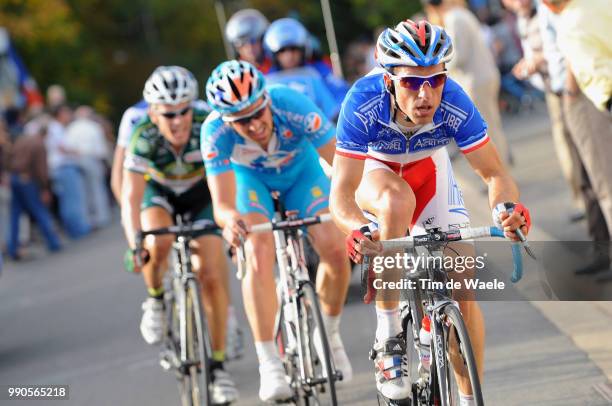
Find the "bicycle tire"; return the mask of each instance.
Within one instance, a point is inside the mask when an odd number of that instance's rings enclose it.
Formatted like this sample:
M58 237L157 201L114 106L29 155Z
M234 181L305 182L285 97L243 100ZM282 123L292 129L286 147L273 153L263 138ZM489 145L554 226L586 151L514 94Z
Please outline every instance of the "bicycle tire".
M278 349L281 360L285 369L285 372L290 379L290 385L293 397L294 400L299 398L299 372L296 363L296 354L294 349L289 342L289 334L296 336L294 332L288 332L285 322L284 307L285 302L283 300L279 300L279 308L278 317L276 323L276 327L275 342Z
M437 378L439 386L446 386L449 399L439 399L442 406L452 406L459 405L459 401L458 388L455 375L453 362L451 360L451 354L450 347L453 336L456 340L457 347L459 351L457 355L461 357L471 384L475 405L480 406L484 405L483 397L475 359L471 343L464 320L458 307L451 305L444 307L445 321L442 328L446 353L443 359L446 364L446 374L441 374L439 368L437 356L432 367L435 365L436 373L433 378ZM437 395L440 396L440 391L436 390Z
M187 307L186 317L187 329L186 344L187 342L187 354L189 363L184 371L183 381L185 390L184 393L190 400L192 406L207 406L211 405L210 388L211 384L210 377L210 365L211 345L207 325L206 317L202 310L199 285L194 279L187 281L184 304L185 303Z
M312 390L309 394L305 392L304 401L305 405L338 405L335 384L336 376L329 344L322 317L318 298L314 286L311 282L303 282L299 288L298 297L298 317L301 323L299 331L299 341L304 369L308 376L303 377L314 384L309 385ZM319 354L315 346L315 340L319 341L323 354ZM322 403L319 397L323 397L323 392L325 398L330 400Z

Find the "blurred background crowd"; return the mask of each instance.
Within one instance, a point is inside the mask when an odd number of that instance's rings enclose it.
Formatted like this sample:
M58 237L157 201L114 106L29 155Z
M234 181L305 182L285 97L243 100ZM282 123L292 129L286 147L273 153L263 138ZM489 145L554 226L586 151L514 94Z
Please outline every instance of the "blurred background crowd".
M182 64L196 74L202 86L213 66L232 55L255 62L271 81L283 81L279 71L305 68L306 59L331 89L329 115L335 117L346 86L375 68L374 46L378 33L401 17L429 20L444 27L453 39L457 55L448 67L450 74L472 97L485 118L503 159L510 165L519 148L507 143L501 124L501 115L519 115L545 104L551 118L556 154L575 201L576 212L570 214L572 222L587 218L591 236L598 241L609 241L612 218L612 170L603 157L612 145L593 137L610 135L610 81L612 77L612 52L610 48L610 11L605 0L548 0L546 5L538 0L431 0L393 1L341 0L330 3L342 64L332 71L320 3L288 0L215 1L216 12L204 1L105 2L53 0L43 3L26 0L0 3L0 245L12 260L27 257L31 240L44 242L50 251L57 251L70 240L79 239L110 223L113 216L113 198L108 186L117 126L124 110L139 100L143 82L156 65ZM274 43L284 28L291 27L291 38L303 26L305 42ZM235 24L244 13L258 13L261 25ZM578 62L584 57L602 61L592 72ZM602 251L592 269L610 266L608 255ZM569 46L576 36L590 38L588 47Z

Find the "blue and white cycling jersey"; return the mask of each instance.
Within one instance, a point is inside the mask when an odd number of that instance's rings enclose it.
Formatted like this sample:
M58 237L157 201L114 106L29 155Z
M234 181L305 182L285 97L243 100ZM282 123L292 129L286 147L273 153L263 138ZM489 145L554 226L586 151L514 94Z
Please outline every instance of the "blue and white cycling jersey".
M127 109L124 113L121 119L118 131L117 145L126 149L129 145L131 136L136 125L138 123L146 117L148 109L148 104L143 100L141 100Z
M274 124L274 132L267 149L263 149L258 143L240 136L230 125L223 122L219 114L215 112L209 115L202 127L201 136L201 146L206 168L207 175L215 175L231 170L248 170L265 178L276 174L286 177L299 170L304 162L319 159L315 149L321 147L333 138L335 130L332 124L309 98L285 86L275 85L267 88Z
M487 126L474 104L460 86L449 77L445 83L440 107L435 112L432 123L423 126L411 136L407 138L393 121L390 96L384 85L382 69L375 69L367 76L357 81L350 90L343 104L338 121L336 151L340 155L363 159L369 156L378 160L403 164L417 161L432 156L435 151L445 146L454 140L463 153L468 153L486 144L489 140L487 133Z
M312 67L305 66L298 68L273 72L266 75L266 83L270 85L275 84L283 84L309 97L325 114L330 119L335 119L340 109L340 103L337 102L326 85L318 71Z

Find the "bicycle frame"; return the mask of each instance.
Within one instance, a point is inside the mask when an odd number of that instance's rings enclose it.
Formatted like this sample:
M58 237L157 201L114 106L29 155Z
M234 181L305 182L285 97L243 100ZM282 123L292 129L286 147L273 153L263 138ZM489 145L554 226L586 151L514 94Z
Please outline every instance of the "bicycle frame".
M275 320L275 332L282 331L280 323L284 323L285 333L292 336L286 339L287 348L283 348L286 355L290 357L290 365L295 368L294 373L295 379L292 383L292 388L297 396L301 396L299 390L309 397L313 394L314 385L324 384L328 378L318 376L314 378L309 376L313 373L307 363L308 354L311 337L305 334L300 322L304 314L309 314L299 303L305 297L309 297L309 290L315 294L316 312L320 312L314 286L309 278L305 260L303 244L301 238L301 227L315 224L332 219L329 214L318 217L297 218L295 212L286 212L280 200L274 198L275 215L272 222L254 225L249 228L249 232L259 232L272 231L275 243L275 251L279 277L276 285L279 307ZM341 378L333 365L333 361L329 355L330 361L320 360L324 366L328 368L330 379L334 381ZM238 267L237 276L240 280L244 275L244 251L242 245L238 249ZM320 334L326 335L320 320ZM334 390L330 389L335 395Z
M439 395L443 405L450 404L450 393L445 384L450 371L453 367L451 362L447 362L448 349L444 337L446 318L453 314L459 314L459 324L465 328L461 319L458 302L451 299L445 284L442 290L422 289L418 283L415 290L409 290L409 314L412 320L412 334L416 353L420 354L420 343L419 334L422 318L426 315L430 316L432 329L432 358L436 362L430 366L430 371L436 371ZM383 250L400 249L409 254L414 254L417 247L425 247L430 257L443 257L443 251L448 242L489 237L498 237L505 238L503 232L495 227L481 227L441 232L438 227L427 230L427 235L417 236L410 236L386 241L382 241ZM429 400L434 389L430 385L430 374L420 369L417 383L418 393L413 393L421 398L422 390L430 390L425 395ZM512 277L513 282L518 281L522 275L522 265L519 245L513 244L512 248L514 264L514 271ZM427 267L427 274L430 281L436 281L441 278L444 284L448 277L444 269L439 269L441 265L431 268ZM406 334L408 320L406 314L401 322ZM476 371L472 384L479 388L478 376ZM458 310L447 311L449 306ZM469 335L465 340L469 344ZM472 355L471 349L467 351ZM474 372L472 368L470 375Z
M212 351L206 318L200 300L201 291L198 279L192 268L190 242L198 232L218 230L218 226L208 220L185 224L181 216L176 216L176 225L158 229L141 232L137 237L138 245L142 244L143 237L147 235L153 235L176 234L172 246L172 272L169 276L171 287L166 293L166 303L170 305L167 310L169 321L168 329L166 334L165 345L160 354L160 365L167 370L172 369L176 370L178 379L194 379L194 367L198 368L197 375L203 374L205 382L204 386L196 386L197 390L190 386L191 396L197 395L202 400L201 391L206 391L204 404L209 404L210 400L208 371L210 355ZM195 354L191 354L189 349L191 346L189 340L197 339L198 346ZM176 337L174 329L175 305L178 310L178 337Z

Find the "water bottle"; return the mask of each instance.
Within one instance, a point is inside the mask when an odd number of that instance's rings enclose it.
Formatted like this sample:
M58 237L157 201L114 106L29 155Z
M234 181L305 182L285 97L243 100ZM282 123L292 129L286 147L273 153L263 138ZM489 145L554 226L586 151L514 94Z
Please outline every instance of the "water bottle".
M420 345L419 352L420 360L419 371L421 372L428 373L430 369L431 357L430 347L431 341L431 336L430 319L428 316L424 316L419 334Z

